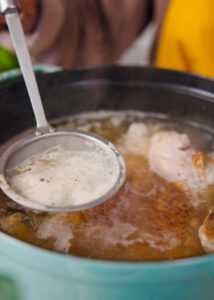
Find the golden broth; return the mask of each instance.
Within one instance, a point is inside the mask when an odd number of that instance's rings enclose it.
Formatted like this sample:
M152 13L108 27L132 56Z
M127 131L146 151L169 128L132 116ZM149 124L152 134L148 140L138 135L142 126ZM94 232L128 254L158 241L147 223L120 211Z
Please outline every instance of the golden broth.
M133 114L127 115L120 113L112 118L108 115L99 114L82 118L72 118L60 125L66 128L77 128L89 130L101 135L115 143L121 150L125 158L127 166L127 178L125 184L115 196L101 205L89 210L73 213L46 213L27 210L8 199L4 194L0 191L0 227L2 231L19 239L44 248L60 252L79 256L103 259L134 261L159 260L186 257L204 254L198 234L198 230L212 204L213 185L201 193L201 201L194 206L194 198L191 193L183 190L181 186L168 182L151 171L145 156L130 150L125 139L128 128L134 122L143 120L138 115ZM148 118L144 121L151 134L161 129L174 129L180 132L187 132L194 146L200 150L211 147L211 136L196 129L175 123Z

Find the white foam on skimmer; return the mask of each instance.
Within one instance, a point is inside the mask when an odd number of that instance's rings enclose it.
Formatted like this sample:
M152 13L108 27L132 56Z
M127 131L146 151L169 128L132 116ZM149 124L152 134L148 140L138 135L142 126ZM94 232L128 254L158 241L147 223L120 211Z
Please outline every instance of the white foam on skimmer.
M12 187L18 194L27 199L34 202L54 206L81 205L92 201L107 193L114 185L119 175L119 166L113 154L109 151L100 150L92 151L73 151L65 149L61 146L57 146L42 153L32 157L22 163L17 167L9 172L9 180Z

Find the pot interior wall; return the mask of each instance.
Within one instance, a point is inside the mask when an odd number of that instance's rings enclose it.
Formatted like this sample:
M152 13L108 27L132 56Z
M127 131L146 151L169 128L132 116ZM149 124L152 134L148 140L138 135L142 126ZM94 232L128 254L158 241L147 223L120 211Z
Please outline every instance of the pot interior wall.
M172 118L188 122L195 122L212 130L214 123L214 83L212 80L178 72L145 68L121 67L109 67L105 68L85 69L59 72L52 74L38 74L38 80L47 116L49 120L77 113L101 110L138 110L148 112L167 114ZM24 130L35 125L33 115L24 84L22 78L20 78L1 85L0 90L0 116L0 143L2 143L14 135L19 133Z

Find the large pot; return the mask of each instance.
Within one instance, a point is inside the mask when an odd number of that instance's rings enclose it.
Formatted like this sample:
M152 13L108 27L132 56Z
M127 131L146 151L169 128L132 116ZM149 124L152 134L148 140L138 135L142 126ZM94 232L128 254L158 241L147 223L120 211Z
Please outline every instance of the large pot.
M0 237L0 300L139 300L214 300L214 255L163 262L141 263L127 263L93 260L63 255L40 249L17 240L2 233ZM199 124L207 130L212 131L214 123L214 84L212 80L187 74L165 70L124 67L111 67L107 68L85 69L59 72L54 74L38 74L39 83L45 106L49 120L72 114L103 109L126 110L130 109L151 112L166 113L176 119ZM21 78L0 84L0 142L2 143L14 135L34 125L33 115L22 79Z

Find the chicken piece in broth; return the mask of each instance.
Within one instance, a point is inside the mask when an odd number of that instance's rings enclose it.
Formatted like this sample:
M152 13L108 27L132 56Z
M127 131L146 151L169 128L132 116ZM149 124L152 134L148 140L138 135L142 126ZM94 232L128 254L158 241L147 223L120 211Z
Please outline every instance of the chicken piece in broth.
M201 241L202 246L207 253L209 253L214 252L214 210L212 209L211 209L208 214L203 223L199 229L199 237Z
M178 133L173 131L162 131L156 133L152 136L149 154L149 160L150 168L160 176L168 181L175 182L181 182L188 186L187 188L199 190L205 188L214 182L214 162L212 157L202 152L198 152L193 148L187 135ZM214 252L214 211L210 210L202 225L199 230L199 236L202 246L206 252Z
M202 152L198 152L193 148L187 135L183 134L173 131L159 131L152 136L151 141L149 153L149 162L151 170L153 171L163 178L170 182L182 182L187 188L196 190L207 187L210 184L214 184L214 168L213 159Z

